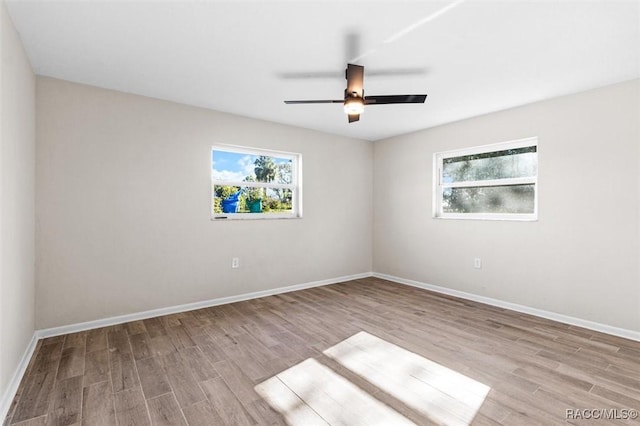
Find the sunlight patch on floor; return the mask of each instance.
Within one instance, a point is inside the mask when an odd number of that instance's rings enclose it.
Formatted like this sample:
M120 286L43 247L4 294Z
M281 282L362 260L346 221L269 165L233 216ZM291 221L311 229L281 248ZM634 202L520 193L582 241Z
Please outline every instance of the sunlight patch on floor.
M469 425L477 413L490 389L489 387L466 376L398 346L365 332L360 332L324 351L323 353L385 392L436 423Z
M254 388L276 411L282 414L289 425L409 425L414 423L382 401L398 401L421 417L425 417L438 424L457 425L470 425L490 390L488 386L419 355L365 332L360 332L323 351L324 355L332 359L379 389L373 396L330 368L314 359L310 358L272 377Z
M288 424L295 425L415 425L411 421L332 370L313 359L308 359L255 386L255 389L273 408L284 416Z

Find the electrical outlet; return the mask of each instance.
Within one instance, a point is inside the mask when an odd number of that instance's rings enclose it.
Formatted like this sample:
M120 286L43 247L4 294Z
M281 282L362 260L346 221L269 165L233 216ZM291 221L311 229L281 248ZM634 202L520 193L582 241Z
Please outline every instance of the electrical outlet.
M473 265L475 269L481 269L482 267L482 262L480 258L474 258L474 263Z
M233 259L232 257L231 267L235 269L235 268L239 268L240 266L239 262L239 258L238 257L234 257Z

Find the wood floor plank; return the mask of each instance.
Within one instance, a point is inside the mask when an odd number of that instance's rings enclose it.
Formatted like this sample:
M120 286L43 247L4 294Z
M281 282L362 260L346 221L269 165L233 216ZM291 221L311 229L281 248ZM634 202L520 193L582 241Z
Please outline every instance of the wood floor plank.
M211 364L214 364L219 361L225 360L227 355L222 348L214 344L204 344L199 346L201 349L204 356L208 359Z
M535 392L535 399L531 401L540 409L544 409L545 412L553 415L560 419L566 418L566 412L568 408L572 409L588 407L598 408L615 409L619 412L623 409L629 409L619 402L610 403L607 399L598 397L591 393L586 393L578 391L574 391L566 393L555 390L547 390L542 388ZM617 419L616 424L637 424L637 420L624 421L624 419ZM591 424L603 424L603 420L599 419Z
M113 384L114 392L117 392L131 388L139 385L139 380L134 365L134 360L131 353L127 353L111 352L109 357L110 361L110 365L111 379Z
M625 394L618 391L615 391L603 386L596 385L591 391L592 394L600 396L612 402L620 404L624 407L636 410L640 413L640 400L634 396L630 396Z
M181 319L191 314L187 313L182 313L178 313L166 315L157 318L160 322L163 327L169 331L169 328L173 327L182 326L182 322Z
M55 372L44 372L46 373L35 374L23 380L25 389L15 410L12 420L14 423L45 415L48 411L49 405L53 392L55 377Z
M13 423L13 425L18 426L42 426L46 425L47 416L45 415L46 416L42 416L17 423Z
M238 344L235 338L236 335L229 333L216 323L206 327L206 332L209 337L215 345L222 347Z
M62 355L62 351L63 341L54 341L56 342L41 345L35 356L35 359L31 368L30 369L30 374L39 374L47 372L56 372Z
M220 425L225 424L225 420L219 415L208 400L203 401L182 409L189 426L201 426Z
M265 320L260 320L261 324L260 325L252 324L244 324L243 327L247 332L247 333L261 342L264 346L268 347L280 344L278 340L272 337L272 335L280 332L287 331L283 328L272 324Z
M263 358L257 355L250 347L251 343L247 343L245 337L251 337L246 335L244 336L236 336L238 343L237 345L230 346L223 348L226 354L226 358L234 360L247 367L243 369L244 374L252 380L256 380L265 379L274 374L274 371L269 367L270 361L272 365L280 362L278 361L274 361L274 356L270 354L268 358Z
M243 407L240 402L222 378L218 377L201 383L202 388L215 411L229 424L240 426L249 426L254 424L253 420Z
M151 357L136 361L136 363L142 389L146 399L154 398L161 395L171 392L172 390L166 375L160 363L154 357Z
M213 365L207 358L200 347L190 347L180 350L179 353L183 360L188 366L193 376L198 382L208 380L217 377L218 374Z
M130 389L139 385L139 381L137 373L135 369L134 361L127 335L123 329L116 331L111 331L107 334L109 353L109 361L112 384L114 392Z
M177 351L177 342L174 342L170 336L166 334L160 334L155 337L151 337L148 342L149 346L151 350L152 356L160 357Z
M65 335L65 338L63 348L64 349L73 347L82 348L84 349L86 346L87 331L83 331L81 332L73 333Z
M266 425L303 424L388 423L389 416L418 424L467 423L477 405L471 424L566 424L565 411L571 408L640 409L640 342L629 340L500 308L372 278L368 278L220 306L211 307L39 340L5 421L5 425L79 424L88 425L167 424L237 424ZM490 388L483 400L473 384L479 383ZM376 339L363 339L362 331Z
M109 379L109 354L107 349L103 349L87 353L85 356L84 375L84 386L89 386L95 383L102 382Z
M284 417L279 413L268 403L263 399L255 401L242 405L252 418L255 419L258 424L272 426L283 426L287 424Z
M133 336L140 333L146 333L147 331L146 327L143 321L133 321L125 324L125 328L129 336Z
M254 388L255 384L234 361L229 359L215 363L214 366L226 384L232 391L236 395L238 399L244 403L248 403L260 399L260 396L255 392Z
M132 351L135 359L138 360L150 357L153 353L149 345L150 336L145 332L141 332L133 335L130 335L129 339L132 347Z
M212 325L208 322L203 321L198 318L194 317L195 313L194 315L186 316L180 320L181 325L183 326L189 335L193 338L207 334L206 327ZM208 315L204 312L208 312L205 310L199 310L203 313L200 315Z
M283 383L277 376L257 385L256 390L269 405L279 412L288 424L297 425L329 425L328 421L323 418L292 390Z
M49 426L65 426L79 423L81 419L81 406L83 387L83 380L82 376L77 376L57 381L53 393L46 424Z
M590 340L597 342L607 343L620 348L626 348L635 350L640 351L640 342L620 337L597 332L593 332L592 337L591 335Z
M54 336L50 337L47 337L42 339L42 343L43 345L47 345L53 343L64 343L64 341L66 337L67 336L63 334L61 335Z
M615 365L615 360L614 363L607 367L607 371L608 371L617 375L625 376L634 379L640 380L640 369L635 368L635 366Z
M116 418L119 425L134 425L138 426L151 425L149 414L142 391L140 387L136 387L121 391L115 394L115 408Z
M205 396L193 375L188 365L179 353L175 353L164 356L162 361L167 377L176 399L179 403L180 407L187 407L195 403L205 400Z
M148 400L148 405L152 423L155 426L173 426L186 425L183 415L173 394L166 394L161 396Z
M107 328L100 328L98 329L90 330L87 332L86 343L86 353L100 350L107 349Z
M82 411L82 424L96 426L110 426L116 424L115 410L111 384L108 380L85 387L83 390Z
M174 343L174 345L178 350L183 348L196 346L196 344L183 326L180 325L167 328L167 332Z
M593 387L593 383L573 377L571 375L559 373L559 372L543 368L529 367L519 368L513 371L514 374L533 381L539 384L549 386L555 384L578 389L588 391Z
M150 318L142 321L150 337L155 337L167 334L167 331L158 318Z

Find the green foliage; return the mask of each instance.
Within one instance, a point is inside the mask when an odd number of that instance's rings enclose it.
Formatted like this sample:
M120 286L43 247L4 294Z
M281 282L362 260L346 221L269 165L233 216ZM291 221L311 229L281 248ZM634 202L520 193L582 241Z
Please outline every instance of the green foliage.
M221 199L225 199L234 194L240 190L240 187L234 186L215 186L215 196L220 198Z
M257 182L270 182L274 180L276 176L277 171L277 167L272 157L266 156L258 156L254 162L254 171L256 178Z
M244 190L244 197L249 201L254 201L262 199L263 193L262 188L248 187Z
M279 164L277 165L276 174L277 179L278 183L283 184L292 184L292 161L287 161L289 162Z
M277 182L281 184L291 184L293 175L292 174L292 164L290 161L286 163L282 163L277 165L276 172ZM288 204L290 209L292 201L292 192L287 189L274 189L274 191L281 204L286 205Z
M277 167L272 157L266 156L258 156L254 162L254 171L256 178L257 182L270 182L274 180L276 176L277 171ZM262 198L266 199L266 188L261 189L262 194ZM263 203L263 210L267 211L264 202Z
M453 213L468 213L473 212L474 208L473 207L478 205L483 198L483 188L474 187L476 188L465 188L465 191L453 190L446 191L443 195L443 202L445 211Z
M262 188L252 187L245 187L243 190L243 195L246 201L256 201L262 199L263 195L263 191ZM249 182L254 182L256 181L254 176L246 176L242 181Z

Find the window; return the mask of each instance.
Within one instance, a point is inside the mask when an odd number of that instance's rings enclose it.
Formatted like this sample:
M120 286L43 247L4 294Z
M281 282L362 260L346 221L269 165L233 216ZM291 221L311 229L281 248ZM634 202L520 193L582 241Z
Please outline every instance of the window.
M530 138L521 140L467 149L438 153L434 154L434 217L441 218L526 220L536 220L538 199L537 177L538 173L537 138Z
M301 193L301 158L300 154L282 152L225 145L216 145L212 147L211 164L212 201L211 210L213 219L296 218L302 216Z

